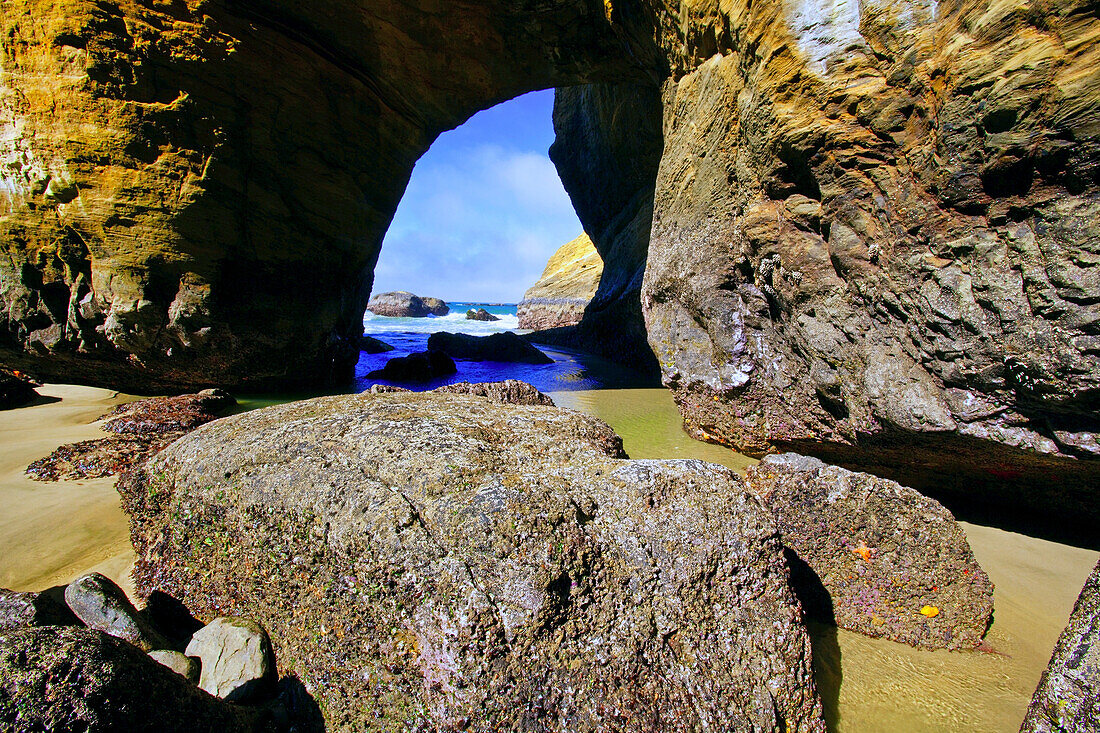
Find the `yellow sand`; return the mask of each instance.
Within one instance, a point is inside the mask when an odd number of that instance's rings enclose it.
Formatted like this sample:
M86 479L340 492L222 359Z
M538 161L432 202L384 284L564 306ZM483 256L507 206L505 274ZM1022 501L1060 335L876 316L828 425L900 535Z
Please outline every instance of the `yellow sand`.
M46 455L62 444L106 436L95 420L115 405L135 398L105 389L49 384L37 390L45 398L33 405L0 412L0 587L16 590L38 590L68 582L86 572L96 569L116 581L132 595L130 572L135 557L129 541L127 520L121 509L114 478L47 483L31 480L24 472L29 462Z

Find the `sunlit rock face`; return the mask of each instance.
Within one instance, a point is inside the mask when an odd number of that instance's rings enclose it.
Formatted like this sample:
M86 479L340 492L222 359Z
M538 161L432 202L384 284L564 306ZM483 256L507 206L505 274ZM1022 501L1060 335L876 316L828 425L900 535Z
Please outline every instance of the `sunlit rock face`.
M1092 520L1099 515L1086 487L1100 481L1100 260L1098 174L1100 23L1090 3L769 1L748 3L564 0L540 4L372 2L176 3L17 0L5 5L0 104L1 359L44 376L146 389L323 382L348 370L381 239L415 161L437 135L485 107L531 89L558 86L553 158L606 270L579 330L611 350L657 360L693 432L756 453L777 445L878 469L907 484L934 485L961 498L976 476L1002 483L1026 507L1035 480L1059 486L1059 509ZM643 314L652 356L641 340Z

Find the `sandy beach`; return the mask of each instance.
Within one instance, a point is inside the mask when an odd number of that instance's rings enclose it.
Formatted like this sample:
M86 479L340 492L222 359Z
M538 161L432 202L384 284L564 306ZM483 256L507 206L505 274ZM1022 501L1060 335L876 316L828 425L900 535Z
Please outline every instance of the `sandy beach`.
M899 644L814 625L816 671L832 733L853 733L941 731L1011 733L1017 730L1033 691L1083 583L1097 560L1097 553L991 528L963 523L976 556L996 586L994 623L986 639L995 653L921 651ZM44 398L34 405L0 413L0 564L0 586L18 590L39 590L66 582L92 569L105 573L133 593L129 571L134 558L113 478L51 483L34 482L23 473L26 465L64 443L104 436L95 421L112 406L135 398L107 390L65 385L47 385L39 390ZM683 433L670 393L657 388L554 393L558 406L576 409L604 419L623 436L626 449L633 458L700 458L742 471L755 461L714 445L695 442ZM242 400L242 407L269 405L271 401Z
M131 592L130 570L134 557L128 534L128 525L114 488L115 478L47 483L32 480L24 473L27 465L63 444L106 436L95 421L113 406L136 398L110 390L70 385L47 384L37 390L42 397L35 405L0 412L0 544L0 587L16 590L38 590L65 583L92 569L103 573Z

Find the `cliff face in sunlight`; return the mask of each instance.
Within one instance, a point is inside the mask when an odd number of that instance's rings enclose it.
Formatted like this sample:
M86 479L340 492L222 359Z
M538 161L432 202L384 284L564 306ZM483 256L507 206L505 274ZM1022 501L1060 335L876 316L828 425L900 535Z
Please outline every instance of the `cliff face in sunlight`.
M1098 8L1087 2L845 1L692 2L561 0L530 7L489 0L437 7L403 0L376 3L249 3L19 0L5 5L0 107L4 257L0 261L0 360L45 376L142 388L319 383L348 370L381 239L414 162L440 131L460 123L476 110L531 89L557 85L555 163L606 269L579 331L619 353L649 358L641 327L693 433L758 454L778 444L884 472L906 483L942 485L964 499L972 478L952 479L974 463L987 481L1025 488L1039 480L1057 487L1061 511L1100 517L1088 488L1100 479L1100 199L1098 195L1100 68Z
M528 288L517 308L519 328L535 330L574 325L580 322L585 308L596 292L603 269L603 263L587 234L583 234L564 244L551 256L538 282Z

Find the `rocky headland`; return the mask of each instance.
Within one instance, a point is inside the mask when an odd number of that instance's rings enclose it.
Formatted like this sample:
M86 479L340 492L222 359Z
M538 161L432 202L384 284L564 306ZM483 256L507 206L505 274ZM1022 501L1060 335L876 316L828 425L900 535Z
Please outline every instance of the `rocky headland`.
M583 234L563 245L550 257L539 280L527 290L517 308L518 324L520 329L541 330L580 324L586 307L595 295L603 269L603 262L588 235Z

